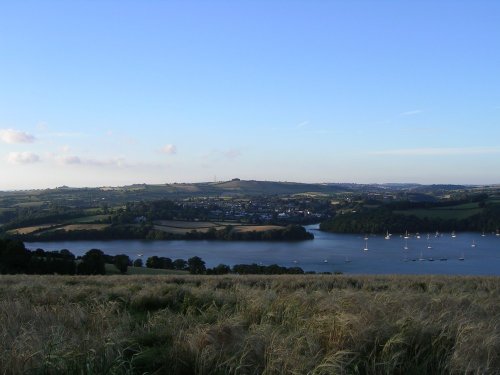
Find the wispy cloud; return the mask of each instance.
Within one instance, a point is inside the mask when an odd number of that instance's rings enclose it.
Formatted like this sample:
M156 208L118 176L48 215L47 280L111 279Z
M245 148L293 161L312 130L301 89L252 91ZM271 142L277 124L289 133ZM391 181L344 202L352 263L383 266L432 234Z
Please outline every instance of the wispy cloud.
M472 147L470 148L423 148L403 149L399 149L375 151L369 154L374 155L402 156L444 156L467 155L495 154L500 154L500 148L494 147Z
M307 120L302 122L301 122L296 125L296 128L302 128L309 125L311 123Z
M168 155L173 155L177 153L177 148L175 145L171 144L166 144L161 148L161 152Z
M31 164L40 161L40 157L36 154L29 152L12 152L8 154L7 158L7 162L11 164L15 164L19 165L24 164Z
M62 166L75 166L79 165L83 166L106 167L128 167L133 166L126 162L125 158L121 157L112 158L106 159L100 159L84 158L77 155L59 155L53 154L49 156L58 164Z
M38 122L36 126L38 130L42 131L46 131L48 128L48 126L46 122L45 121L42 121Z
M228 150L224 152L223 151L223 156L227 159L233 160L241 156L241 151L236 149L230 149L232 150Z
M85 134L81 132L52 132L54 133L49 133L45 135L47 136L52 137L56 137L67 138L65 137L72 138L84 137L85 135Z
M215 162L225 160L234 160L240 157L242 153L240 149L232 148L234 149L222 150L213 150L201 156L205 162L208 160Z
M71 165L82 164L82 161L80 157L72 155L65 155L56 158L57 162L62 165Z
M418 110L412 110L400 113L400 116L410 116L417 115L423 113L423 112L424 111L416 109Z
M11 144L26 143L30 143L34 142L36 138L34 136L24 132L12 129L0 129L0 140L3 142Z

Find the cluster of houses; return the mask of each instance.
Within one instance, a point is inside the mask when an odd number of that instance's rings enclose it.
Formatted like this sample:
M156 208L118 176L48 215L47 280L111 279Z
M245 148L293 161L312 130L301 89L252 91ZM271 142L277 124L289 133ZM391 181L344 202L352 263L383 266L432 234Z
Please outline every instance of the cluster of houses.
M327 215L327 212L315 211L311 208L311 199L291 198L284 198L260 196L251 198L217 197L205 197L189 198L182 202L185 207L202 208L209 210L210 219L215 220L236 220L244 222L261 223L266 223L278 221L306 221L310 222L319 220Z

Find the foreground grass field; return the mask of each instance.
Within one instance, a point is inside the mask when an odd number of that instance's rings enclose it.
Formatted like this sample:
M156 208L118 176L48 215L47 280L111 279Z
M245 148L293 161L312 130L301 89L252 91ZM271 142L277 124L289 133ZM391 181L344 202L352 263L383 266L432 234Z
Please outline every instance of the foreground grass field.
M227 374L500 374L500 278L421 276L356 277L323 275L291 276L233 276L117 276L83 277L48 276L0 276L0 369L7 374Z

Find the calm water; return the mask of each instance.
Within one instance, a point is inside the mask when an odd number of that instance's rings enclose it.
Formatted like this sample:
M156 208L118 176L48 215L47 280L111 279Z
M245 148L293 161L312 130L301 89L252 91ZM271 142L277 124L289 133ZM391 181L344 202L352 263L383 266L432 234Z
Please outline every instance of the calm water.
M126 254L135 260L141 252L144 260L153 255L186 259L193 256L200 256L206 263L207 267L212 267L222 263L230 265L239 264L261 263L267 265L275 263L285 267L298 266L307 271L376 274L458 274L481 275L500 275L500 237L490 234L483 237L477 233L457 233L456 238L452 238L449 232L437 237L432 233L427 241L427 234L422 234L420 240L413 236L407 240L408 250L404 250L406 240L398 235L393 235L390 240L385 240L383 236L370 236L366 242L362 236L319 232L317 224L305 227L316 235L314 240L295 243L271 242L182 241L156 241L134 240L102 241L68 241L35 243L27 243L26 246L31 249L41 248L48 250L68 249L76 255L82 255L91 248L98 248L111 255ZM368 250L363 251L367 242ZM473 240L477 247L472 247Z

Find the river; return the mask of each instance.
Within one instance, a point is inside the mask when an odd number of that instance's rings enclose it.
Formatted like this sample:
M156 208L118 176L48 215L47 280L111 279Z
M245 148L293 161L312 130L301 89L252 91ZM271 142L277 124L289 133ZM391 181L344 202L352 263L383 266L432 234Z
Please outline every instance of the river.
M306 271L327 272L341 272L347 274L447 274L470 275L500 275L500 237L494 234L458 233L454 239L449 232L438 236L422 234L420 238L413 236L406 240L398 234L387 240L381 235L370 235L366 241L362 235L335 234L318 231L318 225L310 225L305 227L315 235L315 240L296 242L247 242L213 241L159 241L137 240L87 241L27 242L26 246L30 249L58 250L67 249L76 255L82 255L90 249L97 248L110 255L126 254L135 260L141 253L144 260L153 255L168 257L172 259L187 259L193 256L200 256L206 263L207 267L213 267L221 263L229 265L254 263L267 265L275 263L287 267L297 266Z

